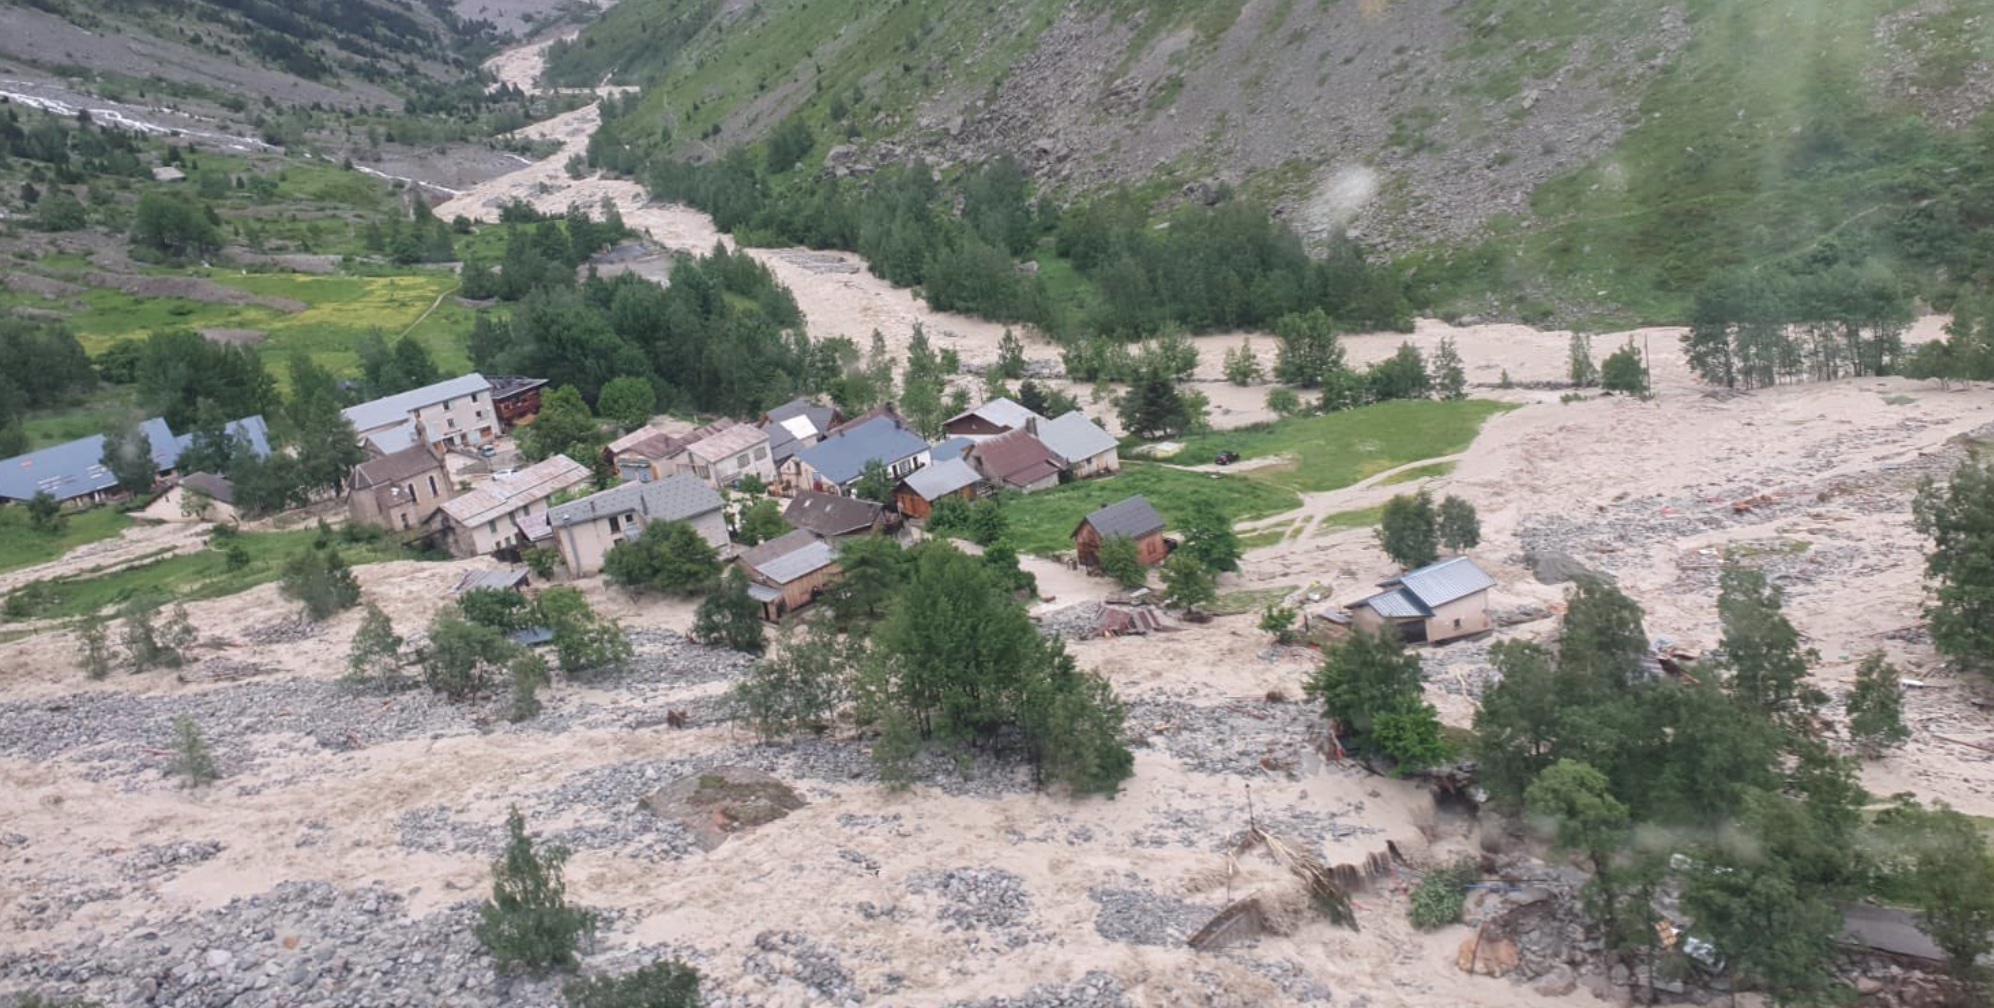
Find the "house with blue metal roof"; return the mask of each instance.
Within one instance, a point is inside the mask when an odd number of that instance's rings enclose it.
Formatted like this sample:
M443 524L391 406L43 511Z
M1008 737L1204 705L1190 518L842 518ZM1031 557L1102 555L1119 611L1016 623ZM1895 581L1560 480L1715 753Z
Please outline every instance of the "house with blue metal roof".
M1352 622L1358 629L1373 633L1395 630L1409 643L1438 642L1483 632L1491 628L1488 606L1488 592L1496 583L1467 556L1449 558L1411 571L1379 584L1381 591L1350 605Z
M29 500L44 491L63 503L85 504L104 500L118 494L117 480L102 463L106 437L95 435L0 461L0 502ZM154 418L139 424L149 444L156 470L163 476L174 471L181 454L192 444L192 435L175 435L162 419ZM229 433L244 440L258 457L269 455L270 449L266 424L260 415L237 420L226 426Z
M878 461L894 484L930 463L932 449L927 441L890 416L879 416L837 430L818 443L799 452L785 463L781 474L785 485L793 490L806 489L849 496L870 462Z

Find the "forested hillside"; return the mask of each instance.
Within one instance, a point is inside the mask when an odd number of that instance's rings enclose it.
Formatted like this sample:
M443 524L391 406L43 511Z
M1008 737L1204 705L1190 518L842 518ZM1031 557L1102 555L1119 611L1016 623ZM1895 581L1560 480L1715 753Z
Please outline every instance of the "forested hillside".
M607 77L648 86L642 101L623 109L600 146L610 168L719 160L729 151L778 139L776 166L858 180L919 155L951 167L1013 156L1039 191L1065 207L1128 186L1153 213L1235 192L1262 202L1315 246L1346 229L1378 260L1393 259L1417 308L1538 320L1685 321L1702 291L1735 270L1809 276L1840 268L1879 271L1938 305L1994 277L1985 231L1994 218L1987 108L1994 95L1994 23L1967 0L1801 0L1745 5L1707 0L1474 0L1468 3L1275 0L1188 0L1151 4L1017 0L981 5L782 0L732 7L705 0L627 0L551 57L550 82L589 85ZM754 183L779 201L785 186Z

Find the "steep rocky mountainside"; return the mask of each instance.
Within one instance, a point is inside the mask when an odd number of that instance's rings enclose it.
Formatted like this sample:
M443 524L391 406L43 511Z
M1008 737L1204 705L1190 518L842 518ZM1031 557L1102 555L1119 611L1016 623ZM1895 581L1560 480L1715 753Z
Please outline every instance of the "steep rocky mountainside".
M927 0L626 0L552 58L550 80L591 84L606 76L650 86L647 108L660 150L696 160L760 138L792 116L820 132L816 156L843 173L912 153L955 164L1009 153L1066 196L1127 183L1163 198L1208 196L1227 185L1268 201L1308 236L1347 226L1386 252L1476 249L1484 257L1524 256L1523 275L1559 274L1567 299L1580 290L1637 301L1629 287L1666 292L1647 315L1677 313L1701 274L1695 264L1801 255L1875 203L1904 200L1903 175L1920 145L1974 124L1994 99L1994 21L1972 0L1434 0L1004 0L975 4ZM1846 180L1823 192L1822 175Z
M0 62L12 75L38 81L79 80L125 93L149 88L180 97L246 100L331 108L399 108L413 85L458 77L473 66L478 47L491 41L490 26L462 19L442 0L14 0L0 4Z

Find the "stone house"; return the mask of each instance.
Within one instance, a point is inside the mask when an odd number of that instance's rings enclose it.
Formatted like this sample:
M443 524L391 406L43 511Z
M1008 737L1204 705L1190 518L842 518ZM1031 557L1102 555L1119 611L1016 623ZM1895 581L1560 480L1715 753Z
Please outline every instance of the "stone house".
M441 458L425 445L416 445L397 452L371 459L355 467L349 483L349 518L354 523L374 526L397 532L422 531L439 508L455 494L455 488Z
M628 483L549 509L546 519L569 572L578 577L598 574L609 551L622 542L636 538L653 522L686 522L719 552L730 547L724 511L724 500L709 484L689 473L682 473L649 483Z
M352 424L362 444L381 454L391 454L421 443L440 453L452 448L475 447L490 443L500 434L500 420L492 398L492 384L481 375L474 373L352 406L341 412Z
M680 463L680 471L689 471L716 489L732 485L749 476L757 477L765 487L776 482L776 470L771 458L768 433L760 428L746 424L735 424L687 445Z
M464 557L487 555L506 549L519 549L532 543L529 519L545 514L554 495L589 481L589 468L563 455L556 455L517 472L493 477L490 481L443 504L432 517L453 555Z

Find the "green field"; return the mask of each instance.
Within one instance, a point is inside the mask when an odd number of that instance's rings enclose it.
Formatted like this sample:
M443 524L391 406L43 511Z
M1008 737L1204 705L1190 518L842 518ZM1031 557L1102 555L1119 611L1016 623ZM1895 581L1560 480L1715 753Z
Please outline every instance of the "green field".
M1299 507L1301 500L1293 491L1261 481L1228 474L1220 478L1150 463L1124 461L1122 472L1115 477L1083 481L1008 501L1004 512L1009 524L1004 541L1022 553L1049 555L1071 550L1071 534L1083 517L1097 508L1138 494L1147 496L1166 521L1174 523L1199 501L1215 504L1237 521L1266 517Z
M85 544L115 537L131 524L129 517L113 508L103 507L67 515L62 530L53 533L40 531L31 527L24 507L0 507L0 573L57 559L71 549Z
M1357 409L1187 438L1181 458L1207 459L1224 450L1237 451L1245 460L1286 456L1291 461L1243 473L1251 478L1301 492L1320 492L1342 488L1398 466L1464 451L1490 417L1516 407L1486 400L1450 401L1412 400L1383 403Z
M277 580L285 561L314 542L315 528L294 531L243 534L236 538L250 555L250 562L239 570L229 571L223 551L209 548L190 554L170 556L151 563L106 574L37 582L22 591L46 592L47 598L34 607L34 618L83 616L117 607L133 599L161 603L216 598L231 595ZM358 543L341 543L336 547L350 565L409 558L397 546L385 540L370 540Z
M1248 590L1220 594L1215 601L1204 607L1204 611L1213 616L1237 615L1260 612L1270 605L1278 604L1299 586L1290 585Z
M338 375L358 372L357 344L374 329L393 339L414 325L413 332L447 374L469 370L466 342L474 313L447 296L458 285L454 275L440 270L385 276L325 276L282 273L252 274L215 271L209 278L219 284L260 295L304 303L307 309L294 313L263 306L222 305L176 298L143 298L111 290L93 289L79 298L89 307L68 320L89 353L97 354L116 340L168 328L212 328L261 330L268 336L258 347L268 365L281 376L283 363L294 352L303 351Z

